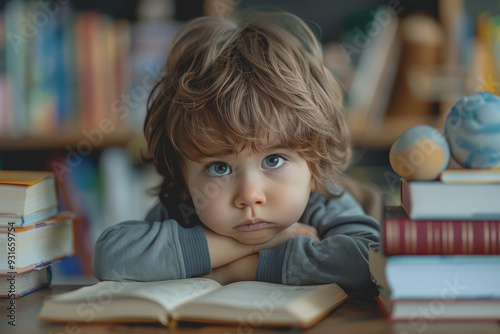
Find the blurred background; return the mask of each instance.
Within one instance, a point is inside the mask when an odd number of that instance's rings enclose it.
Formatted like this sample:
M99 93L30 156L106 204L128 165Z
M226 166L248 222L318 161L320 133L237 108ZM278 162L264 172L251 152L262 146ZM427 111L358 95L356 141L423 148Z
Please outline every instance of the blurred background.
M23 170L51 170L57 173L60 186L61 208L77 212L79 219L78 229L79 253L76 258L59 261L53 283L93 281L90 262L93 243L106 227L129 219L142 219L156 200L154 188L161 181L153 168L142 160L146 151L142 128L148 94L165 61L169 44L179 27L186 21L202 15L229 17L238 10L248 8L289 10L306 21L322 43L325 65L340 82L344 90L345 113L352 133L354 159L346 173L379 187L387 204L399 204L399 178L390 168L388 154L392 143L405 129L418 124L427 124L441 128L449 108L460 96L482 90L498 94L500 87L500 1L466 0L413 1L409 0L307 0L248 1L244 0L123 0L119 1L87 0L44 0L32 1L0 1L0 169Z

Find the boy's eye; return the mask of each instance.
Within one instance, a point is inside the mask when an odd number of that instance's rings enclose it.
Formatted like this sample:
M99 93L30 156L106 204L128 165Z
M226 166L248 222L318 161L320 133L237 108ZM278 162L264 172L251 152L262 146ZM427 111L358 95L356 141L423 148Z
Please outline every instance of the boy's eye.
M219 176L228 175L231 171L231 169L229 165L225 163L221 162L214 162L216 163L212 163L207 169L208 173L212 175Z
M277 168L281 166L285 163L285 159L282 157L278 155L272 155L265 157L262 163L262 167L266 169L273 169Z

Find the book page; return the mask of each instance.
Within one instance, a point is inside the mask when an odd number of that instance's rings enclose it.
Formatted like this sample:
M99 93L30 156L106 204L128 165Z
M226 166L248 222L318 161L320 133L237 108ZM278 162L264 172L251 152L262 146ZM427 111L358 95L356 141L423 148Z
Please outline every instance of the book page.
M219 283L213 280L198 278L194 278L192 279L184 279L162 282L165 284L154 284L155 282L138 282L136 283L144 283L129 294L150 299L156 301L162 305L168 310L170 310L183 303L221 287Z
M237 282L225 286L213 293L207 294L197 298L196 302L203 302L227 305L237 307L247 307L256 303L261 303L264 301L269 301L277 308L283 307L297 299L319 288L319 286L293 286L260 282Z
M91 286L82 288L53 298L59 302L75 302L95 298L99 300L126 299L131 297L151 300L160 304L168 311L185 302L216 289L222 286L217 282L213 280L200 278L194 278L190 279L185 279L166 281L144 282L126 282L104 281Z

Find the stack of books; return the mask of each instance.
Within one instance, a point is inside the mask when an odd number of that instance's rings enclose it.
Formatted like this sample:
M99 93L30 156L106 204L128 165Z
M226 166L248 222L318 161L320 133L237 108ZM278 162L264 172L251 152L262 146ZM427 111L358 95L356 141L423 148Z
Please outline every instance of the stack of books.
M50 172L0 171L0 298L18 298L43 286L50 284L51 278L50 264L59 259L74 255L76 251L75 232L76 216L70 212L59 212L56 182L54 174Z
M447 170L441 175L440 180L430 181L409 181L401 178L401 206L386 208L385 218L381 226L381 242L370 246L369 263L372 276L379 288L378 302L391 320L397 321L406 320L428 322L438 320L500 320L500 198L500 174L498 170L479 171L475 170Z

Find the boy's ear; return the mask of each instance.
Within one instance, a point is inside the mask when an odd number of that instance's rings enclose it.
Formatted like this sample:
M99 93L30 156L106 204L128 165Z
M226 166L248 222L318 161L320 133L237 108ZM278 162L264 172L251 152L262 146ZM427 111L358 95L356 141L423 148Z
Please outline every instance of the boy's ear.
M316 191L317 187L316 181L314 177L315 176L311 176L311 192L312 192Z

